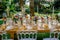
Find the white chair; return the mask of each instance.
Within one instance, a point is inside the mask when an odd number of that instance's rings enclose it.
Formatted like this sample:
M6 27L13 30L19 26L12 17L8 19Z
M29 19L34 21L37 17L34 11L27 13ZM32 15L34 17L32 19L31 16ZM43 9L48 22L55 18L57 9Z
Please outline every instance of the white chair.
M51 32L50 33L50 38L45 38L42 40L59 40L59 32ZM54 35L53 39L51 33L52 35L52 33L54 34Z
M2 40L14 40L12 39L8 39L7 34L6 32L3 32L2 36ZM5 36L5 38L3 38L3 33Z
M0 34L0 40L2 40L2 34Z
M23 32L19 32L17 33L18 39L19 40L37 40L37 32L35 30L34 32L30 31L26 32L28 31L21 31ZM19 33L20 35L21 38L19 38ZM25 36L28 35L28 38ZM24 34L24 38L22 37ZM33 35L32 36L32 37L29 36ZM34 35L35 35L35 36L34 37Z

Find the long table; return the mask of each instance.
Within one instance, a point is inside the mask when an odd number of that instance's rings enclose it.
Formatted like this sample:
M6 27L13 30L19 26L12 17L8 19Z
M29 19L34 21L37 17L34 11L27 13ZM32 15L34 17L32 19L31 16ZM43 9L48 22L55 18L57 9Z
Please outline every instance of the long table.
M20 31L25 31L28 32L26 31L31 31L36 30L36 31L41 33L42 32L50 32L50 29L43 29L45 30L41 29L37 29L37 27L32 28L34 29L28 30L25 28L27 27L16 27L18 26L14 27L12 28L14 29L6 30L7 33L11 34L11 38L13 39L14 37L14 33L17 33L18 31L22 32ZM1 27L0 30L5 30L6 29L6 25L5 25Z
M15 28L10 30L6 30L6 32L11 34L11 38L14 38L14 33L16 33L17 31L20 31L21 32L21 31L26 31L27 32L27 31L36 31L32 29L31 30L28 30L23 27L22 27L20 29L19 28ZM50 30L48 29L47 30L38 30L38 29L36 29L37 32L50 32ZM19 29L19 30L18 29Z

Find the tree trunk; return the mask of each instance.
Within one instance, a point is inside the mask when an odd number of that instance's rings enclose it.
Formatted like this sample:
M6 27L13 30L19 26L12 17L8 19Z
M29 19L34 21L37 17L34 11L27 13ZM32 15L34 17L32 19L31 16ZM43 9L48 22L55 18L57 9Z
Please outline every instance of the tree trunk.
M33 16L34 16L34 0L30 0L30 15Z
M7 17L11 16L10 15L9 11L9 7L8 5L6 12L7 10Z
M23 0L20 0L20 6L22 12L23 3Z
M23 0L20 0L20 6L22 14L25 14L24 4Z

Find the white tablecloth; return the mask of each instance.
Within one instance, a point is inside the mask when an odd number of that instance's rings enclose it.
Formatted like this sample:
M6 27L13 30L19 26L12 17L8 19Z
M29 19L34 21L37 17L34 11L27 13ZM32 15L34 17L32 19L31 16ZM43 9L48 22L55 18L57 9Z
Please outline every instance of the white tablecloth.
M56 38L45 38L42 40L59 40Z
M22 40L35 40L37 39L30 38L27 38L23 39L19 39Z
M12 39L7 39L8 40L14 40ZM3 40L7 40L5 39L3 39Z

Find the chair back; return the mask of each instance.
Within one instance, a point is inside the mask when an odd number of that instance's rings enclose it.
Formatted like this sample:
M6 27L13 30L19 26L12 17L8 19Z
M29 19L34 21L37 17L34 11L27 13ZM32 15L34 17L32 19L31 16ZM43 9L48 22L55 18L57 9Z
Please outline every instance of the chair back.
M18 39L19 40L37 40L37 31L22 31L17 33Z

